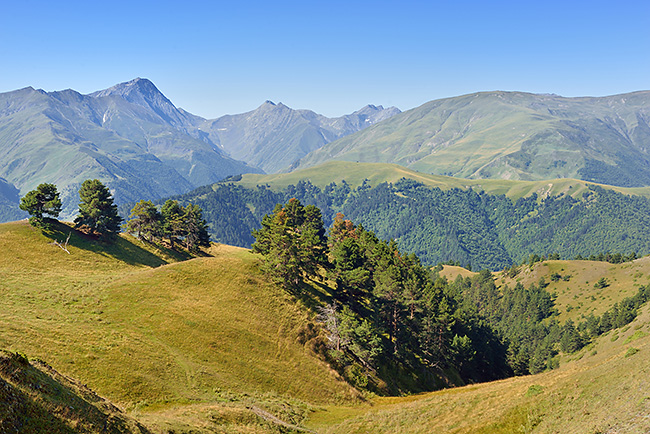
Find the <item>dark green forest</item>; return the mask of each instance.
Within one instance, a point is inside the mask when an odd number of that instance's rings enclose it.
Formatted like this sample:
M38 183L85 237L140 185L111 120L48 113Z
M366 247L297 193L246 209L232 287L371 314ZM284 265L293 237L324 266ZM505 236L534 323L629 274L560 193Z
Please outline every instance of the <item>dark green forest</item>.
M381 240L371 231L346 219L339 212L326 232L320 210L312 205L303 206L298 199L292 198L284 205L278 204L271 213L262 218L260 229L254 231L253 251L263 256L262 268L271 279L299 298L310 299L326 332L325 353L332 365L354 385L381 393L414 392L442 387L445 381L478 382L544 371L559 366L558 352L571 353L579 350L600 334L627 324L636 317L637 309L650 298L650 287L641 287L636 295L618 303L600 317L591 315L579 324L558 322L553 296L547 290L543 280L526 288L522 285L497 289L491 272L485 269L473 277L461 278L449 282L437 274L438 267L424 267L416 255L403 253L394 241ZM334 284L330 295L315 294L312 287L325 279Z
M471 190L430 188L411 180L403 179L394 184L383 183L373 187L366 183L354 189L344 182L338 185L333 183L322 189L304 180L277 193L264 185L251 189L231 183L222 183L204 187L174 198L183 204L194 203L202 208L213 241L250 248L254 240L250 231L260 228L261 218L272 211L277 204L296 197L302 203L315 205L321 210L326 227L330 225L338 213L374 232L382 240L394 239L401 250L416 254L427 266L449 261L475 269L498 270L526 260L533 254L570 259L608 253L628 255L635 253L642 255L650 253L650 233L641 229L650 226L650 200L637 196L628 196L593 185L580 199L564 195L541 199L534 195L513 201L502 195L492 195Z

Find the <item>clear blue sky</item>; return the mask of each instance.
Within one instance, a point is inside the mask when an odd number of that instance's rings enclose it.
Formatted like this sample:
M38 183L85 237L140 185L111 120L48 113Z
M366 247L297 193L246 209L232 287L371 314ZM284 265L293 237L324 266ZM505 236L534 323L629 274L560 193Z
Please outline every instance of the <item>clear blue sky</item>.
M206 118L252 110L268 99L296 108L308 108L328 116L339 116L369 104L395 105L404 111L434 99L487 90L516 90L572 96L598 96L650 89L650 1L587 1L319 1L157 2L4 0L0 6L0 93L28 86L50 91L71 88L86 94L137 77L149 78L178 106Z

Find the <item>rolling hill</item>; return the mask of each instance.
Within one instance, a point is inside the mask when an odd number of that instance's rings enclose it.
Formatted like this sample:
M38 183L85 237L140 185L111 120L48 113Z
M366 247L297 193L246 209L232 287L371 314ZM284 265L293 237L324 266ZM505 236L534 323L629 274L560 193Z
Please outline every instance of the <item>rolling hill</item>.
M650 91L595 98L566 98L554 95L541 95L518 92L484 92L433 101L402 113L362 131L335 141L313 152L298 163L297 168L311 167L331 160L360 162L395 163L421 172L477 179L490 178L532 180L560 178L575 178L600 183L630 187L650 185L650 157L647 145L650 141Z
M30 366L20 356L0 353L0 393L8 394L10 407L34 415L30 427L48 420L48 414L64 414L77 424L70 430L56 422L60 432L93 431L92 427L107 421L137 432L244 432L263 433L311 430L321 433L396 432L505 433L518 432L593 432L599 431L638 432L648 428L646 377L650 330L650 313L646 305L635 321L623 328L610 331L576 354L563 355L560 368L538 374L412 396L384 398L357 393L310 350L314 333L304 306L270 283L258 269L255 256L242 249L221 245L212 247L205 256L179 262L185 258L122 235L114 245L101 245L61 224L51 233L42 234L24 222L0 224L0 325L0 347L29 355ZM589 261L545 261L516 277L532 281L557 270L574 273L564 294L569 300L585 291L584 285L602 275L615 283L598 293L598 303L612 304L620 293L646 283L650 272L648 257L615 266ZM71 232L69 255L50 242ZM585 295L581 312L591 312L591 299ZM86 385L125 410L121 410L89 391ZM80 417L67 407L82 408Z
M286 173L270 174L245 174L240 177L232 178L223 181L250 188L254 188L259 185L268 185L273 191L279 191L291 185L295 185L302 181L308 181L321 189L333 182L339 184L344 181L353 188L360 186L367 180L370 185L375 186L384 182L394 183L403 178L419 182L430 187L435 187L445 190L456 188L465 190L470 189L496 195L503 194L511 199L515 200L535 194L542 198L564 194L576 198L580 197L588 190L587 186L596 184L604 188L628 195L650 197L650 187L627 188L569 178L548 179L535 181L496 179L470 179L430 174L390 163L360 163L345 161L332 161L318 165Z
M193 405L205 408L198 423L219 427L221 417L235 425L247 426L254 432L272 432L274 424L258 414L271 414L300 422L312 405L356 400L359 394L311 350L315 337L310 319L302 306L280 289L268 283L256 264L258 259L246 250L227 246L214 246L206 256L189 260L170 251L153 248L128 236L121 236L114 245L102 245L62 224L50 233L42 234L24 222L0 224L0 348L44 360L58 371L85 384L158 432L186 428L189 415L167 414L173 408ZM50 242L63 239L71 232L68 254Z

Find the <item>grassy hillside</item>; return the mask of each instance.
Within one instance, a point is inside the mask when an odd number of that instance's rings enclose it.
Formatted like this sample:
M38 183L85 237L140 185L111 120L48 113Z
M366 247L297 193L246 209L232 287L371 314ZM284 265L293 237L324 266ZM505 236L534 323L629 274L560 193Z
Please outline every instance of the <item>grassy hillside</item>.
M62 224L46 236L23 221L0 226L0 347L29 355L32 366L6 352L0 358L0 393L27 398L10 401L20 411L42 416L66 412L33 384L66 393L63 403L79 402L94 419L76 418L78 424L96 424L105 417L86 405L112 411L135 430L136 420L154 432L220 432L263 433L299 431L305 426L320 433L443 432L457 433L566 432L638 432L650 429L650 424L643 416L650 411L646 374L650 361L644 354L650 350L650 314L647 305L634 322L620 330L612 330L571 357L564 356L559 369L535 375L400 398L372 398L366 403L311 351L316 338L302 304L270 284L258 269L257 258L244 249L215 244L201 257L192 259L147 245L124 236L114 246L100 245ZM636 291L636 285L649 283L650 258L617 265L590 261L549 261L522 268L514 280L497 275L497 284L532 283L555 272L571 274L570 280L553 282L547 289L557 293L562 320L593 311L597 313ZM126 410L127 416L80 385L85 384ZM51 243L70 234L69 254ZM602 276L612 284L595 293L589 289ZM457 267L444 267L449 277L465 273ZM14 374L19 363L27 381L18 382ZM33 359L47 360L56 371ZM84 405L74 395L86 400Z
M70 434L78 432L91 433L113 433L118 434L133 433L144 434L150 432L144 426L129 417L109 402L98 396L87 387L72 379L61 374L45 363L38 360L28 361L23 355L0 351L0 433L19 432L25 434L31 433Z
M383 182L395 183L402 178L411 179L431 187L436 187L445 190L453 188L467 189L471 188L477 191L484 191L490 194L503 194L514 200L536 193L541 197L552 196L564 194L579 198L587 189L587 182L575 179L566 178L538 181L528 181L497 179L467 179L423 173L396 164L376 163L358 163L342 161L332 161L317 166L286 173L268 175L252 174L245 174L235 183L251 189L257 185L268 184L273 190L280 190L290 185L294 185L303 180L308 180L313 184L322 188L333 182L340 184L344 179L352 188L360 186L367 178L371 185L375 186ZM650 187L627 188L597 184L624 194L650 197Z
M614 304L628 297L634 296L640 286L650 284L650 255L630 262L615 264L599 261L577 260L547 260L530 265L526 264L518 266L518 273L511 278L506 271L494 273L496 286L502 288L507 285L512 288L519 282L526 287L539 283L542 278L547 285L546 290L556 296L555 305L559 314L558 321L563 322L569 319L579 321L590 313L599 316ZM439 275L452 282L457 276L472 277L478 274L462 267L445 265ZM607 282L607 287L599 288L594 285L603 277Z
M650 367L650 312L647 305L641 315L631 324L621 330L612 331L568 360L558 369L540 374L509 379L402 398L375 398L369 405L320 407L310 418L307 426L320 433L482 433L487 434L508 433L602 433L606 432L627 433L649 432L650 424L647 415L650 411L647 372Z
M301 402L319 403L353 400L357 393L311 351L314 335L308 326L309 320L301 307L281 290L268 284L258 270L256 257L243 249L220 246L211 249L208 256L180 262L167 251L155 250L129 237L122 236L115 246L100 246L72 230L68 254L51 243L52 239L31 228L25 221L0 225L0 346L48 361L54 368L90 386L101 395L143 418L156 429L173 429L187 425L183 416L163 416L178 406L190 403L220 408L233 425L254 426L257 432L265 432L273 424L250 410L251 406L274 414L306 408ZM71 229L61 225L51 236L61 241Z
M557 296L556 305L560 314L559 321L570 319L576 320L591 313L595 315L600 315L615 303L619 302L624 298L633 296L641 285L647 285L650 281L650 257L647 256L633 261L620 264L612 264L607 262L574 260L570 261L561 260L557 261L553 260L535 263L532 267L527 265L519 266L520 272L513 278L507 276L503 273L496 273L496 284L514 286L518 281L525 286L538 282L542 277L548 285L547 290ZM598 289L595 285L600 278L605 278L608 286ZM563 276L554 282L553 276Z

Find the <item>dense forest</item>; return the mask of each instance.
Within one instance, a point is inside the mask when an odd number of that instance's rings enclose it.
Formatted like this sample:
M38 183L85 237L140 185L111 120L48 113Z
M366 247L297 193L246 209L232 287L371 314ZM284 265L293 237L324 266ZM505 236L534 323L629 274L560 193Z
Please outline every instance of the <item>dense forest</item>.
M541 199L535 195L513 201L502 195L492 195L471 190L430 188L411 180L403 179L394 184L383 183L373 187L366 183L354 189L344 182L320 188L305 180L277 192L263 185L251 189L227 182L204 187L174 198L183 204L194 203L202 208L213 241L246 247L253 243L252 230L259 229L262 217L272 211L276 205L297 197L302 203L315 205L321 210L325 224L330 226L338 212L375 233L381 240L395 240L400 249L418 255L424 264L431 265L452 261L472 268L497 270L527 260L532 253L542 256L553 255L568 259L608 253L625 255L650 253L650 234L641 229L650 225L650 200L636 196L629 196L594 186L579 199L564 195Z
M438 268L424 267L416 255L403 253L394 241L381 240L372 232L337 214L329 230L325 230L320 209L312 205L304 206L293 197L284 205L278 204L271 213L262 217L261 228L252 232L255 239L251 249L264 257L262 268L271 279L298 297L310 299L326 332L325 353L330 361L353 385L382 393L410 392L437 388L449 381L478 382L543 371L559 365L558 352L571 353L580 349L597 336L611 329L624 326L636 317L637 309L650 298L650 287L641 287L636 295L618 303L600 317L591 315L579 324L558 322L553 296L547 291L543 280L526 288L522 285L497 289L491 271L483 270L475 276L448 281L438 275ZM330 295L315 294L313 285L326 279L333 285Z

